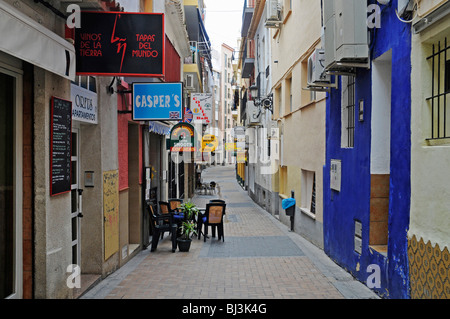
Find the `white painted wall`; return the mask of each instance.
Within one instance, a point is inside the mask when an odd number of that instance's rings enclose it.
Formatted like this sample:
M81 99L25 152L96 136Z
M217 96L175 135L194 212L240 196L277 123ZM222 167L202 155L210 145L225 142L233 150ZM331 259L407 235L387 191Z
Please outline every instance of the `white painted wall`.
M371 141L371 174L390 174L390 157L391 123L391 92L392 60L392 52L388 51L380 57L373 61L372 68L372 94ZM356 115L358 112L358 101L356 101Z

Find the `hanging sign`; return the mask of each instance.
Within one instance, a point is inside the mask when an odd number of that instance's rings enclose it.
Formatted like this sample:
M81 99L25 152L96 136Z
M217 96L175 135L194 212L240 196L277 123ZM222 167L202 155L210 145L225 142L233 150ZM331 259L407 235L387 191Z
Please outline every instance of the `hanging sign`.
M164 45L165 41L164 20L164 13L146 13L81 11L80 28L76 28L75 33L76 69L76 74L81 75L124 76L145 76L160 77L164 76Z
M190 109L186 109L184 113L184 122L189 123L191 123L193 119L193 114L191 110Z
M207 134L208 135L204 135L202 139L202 152L214 152L218 146L218 141L217 137L213 135Z
M183 85L181 82L173 83L133 83L133 120L138 121L163 120L168 120L173 121L178 120L182 120L182 115L183 109L182 105L183 89Z
M71 99L73 108L72 111L72 120L80 121L85 123L96 124L98 123L97 95L97 93L92 92L77 85L71 84Z
M171 131L170 138L170 151L175 152L195 152L196 150L194 139L194 131L195 133L194 127L190 124L182 122L174 126Z
M72 102L54 97L52 97L51 102L50 135L50 196L70 192L71 188L71 144L72 122Z
M213 101L212 98L212 94L196 93L191 93L191 102L190 106L193 114L193 122L201 122L204 124L210 124L212 119L212 105Z

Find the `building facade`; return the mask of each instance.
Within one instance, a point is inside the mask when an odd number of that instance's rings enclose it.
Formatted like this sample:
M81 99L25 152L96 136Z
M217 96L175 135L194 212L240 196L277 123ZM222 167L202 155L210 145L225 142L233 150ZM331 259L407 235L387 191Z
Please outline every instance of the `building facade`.
M450 153L449 145L450 129L448 125L449 87L450 64L449 59L450 21L449 17L450 9L450 1L422 1L419 5L416 18L413 22L411 63L412 62L411 79L412 90L411 103L411 208L409 229L407 234L410 284L410 298L427 299L433 298L450 299L449 253L450 237L450 220L449 216L450 206L447 184Z
M409 298L407 243L411 197L410 170L411 146L411 26L397 18L396 11L397 1L380 7L375 19L379 24L370 24L371 20L367 20L367 6L356 1L349 2L347 6L342 6L336 1L324 5L323 23L325 27L336 25L335 43L325 33L325 65L339 84L337 89L333 88L327 97L326 112L326 161L323 172L324 194L324 251L336 262L362 282L367 282L370 274L376 269L379 279L377 283L372 283L370 287L385 298ZM364 32L348 33L349 37L342 40L338 35L341 30L350 27L354 30L369 30L370 37Z
M121 267L149 243L150 229L144 203L147 195L156 200L167 199L169 195L167 137L173 122L136 122L131 119L130 85L138 79L111 76L77 75L73 33L66 28L67 7L69 3L65 1L53 1L50 7L38 1L0 1L0 74L1 124L0 223L1 230L0 243L0 298L77 298L87 287ZM165 26L166 66L165 78L139 79L148 82L183 82L183 59L190 54L182 2L148 1L123 1L120 6L114 1L78 1L79 8L98 11L157 12L167 14ZM146 176L151 177L150 192L146 187Z

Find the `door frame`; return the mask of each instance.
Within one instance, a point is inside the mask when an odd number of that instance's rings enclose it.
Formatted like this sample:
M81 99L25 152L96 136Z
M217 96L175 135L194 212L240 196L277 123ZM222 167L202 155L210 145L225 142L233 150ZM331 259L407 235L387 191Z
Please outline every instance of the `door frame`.
M15 82L15 94L14 117L15 121L14 130L14 139L13 143L14 151L13 186L14 192L14 229L15 233L14 240L15 265L14 276L14 292L6 298L9 299L20 299L23 295L23 235L22 231L23 225L23 196L22 192L23 186L23 83L22 79L23 75L23 71L19 69L13 69L8 67L0 61L0 72L14 78Z
M81 176L80 171L80 130L79 126L75 124L76 125L72 125L72 137L74 133L77 137L76 144L76 156L71 155L71 162L76 162L75 171L77 175L75 184L71 184L71 191L76 190L76 204L77 206L76 211L73 212L71 206L71 222L72 224L72 219L76 219L77 226L76 232L77 232L75 240L71 239L71 244L72 250L74 245L76 245L76 255L77 265L81 267L81 221L79 215L80 211L79 210L80 200L78 190L81 186L80 181ZM74 143L73 138L71 143Z

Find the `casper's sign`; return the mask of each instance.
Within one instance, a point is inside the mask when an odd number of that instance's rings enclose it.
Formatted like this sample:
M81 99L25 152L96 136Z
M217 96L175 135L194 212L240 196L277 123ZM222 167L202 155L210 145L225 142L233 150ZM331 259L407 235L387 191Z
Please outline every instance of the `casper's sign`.
M75 29L76 71L78 75L128 76L146 76L159 77L164 76L164 44L165 40L164 21L164 13L133 13L81 11L81 17L80 28Z

